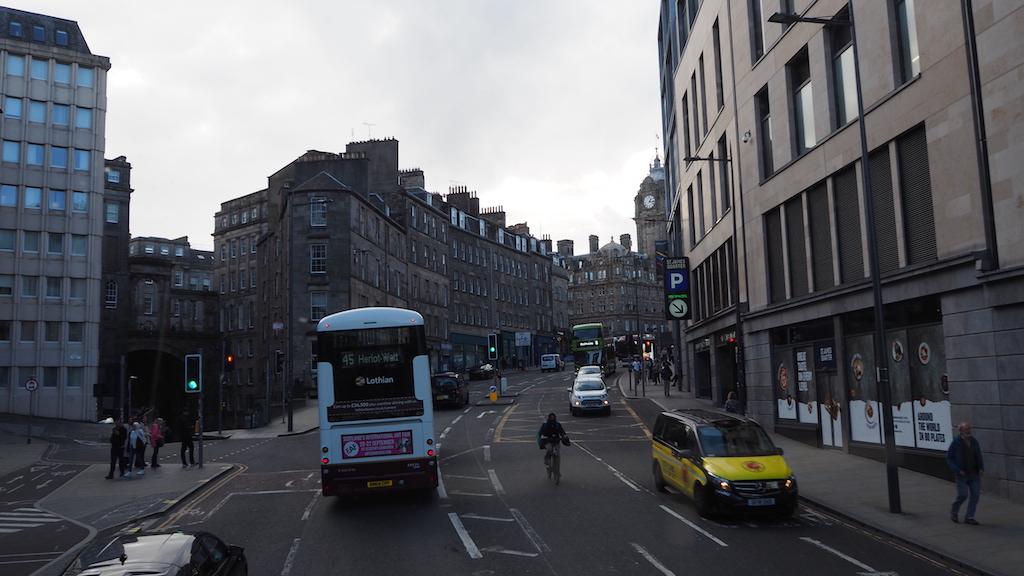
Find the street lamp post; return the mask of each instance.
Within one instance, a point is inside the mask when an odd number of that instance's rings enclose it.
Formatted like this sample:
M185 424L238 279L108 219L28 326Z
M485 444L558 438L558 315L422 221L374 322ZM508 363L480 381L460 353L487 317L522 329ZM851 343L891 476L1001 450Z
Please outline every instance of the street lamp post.
M851 33L851 38L861 153L861 174L864 190L869 263L872 282L875 328L875 345L876 377L879 389L879 400L882 405L884 443L885 448L890 513L901 513L890 383L887 357L883 302L880 275L873 196L868 163L869 155L866 133L858 47L852 2L848 2L849 16L848 20L827 18L805 17L789 13L776 13L768 18L769 22L787 24L799 22L816 23L826 26L849 26Z

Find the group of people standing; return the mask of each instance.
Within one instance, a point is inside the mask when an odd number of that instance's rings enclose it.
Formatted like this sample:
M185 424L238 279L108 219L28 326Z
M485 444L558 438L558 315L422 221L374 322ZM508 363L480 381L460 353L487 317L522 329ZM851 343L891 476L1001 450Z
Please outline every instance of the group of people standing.
M653 385L664 384L664 395L669 397L672 384L675 377L672 368L671 360L667 358L646 359L641 364L641 360L637 358L633 361L631 368L634 374L639 374L643 370Z
M130 420L130 424L119 418L115 422L109 439L110 447L110 467L105 479L114 479L115 468L121 477L131 477L134 469L137 476L144 476L147 465L146 451L148 446L152 448L149 468L160 468L159 453L164 444L169 431L163 418L158 417L150 424L146 415L136 415ZM190 415L189 410L185 409L179 419L177 429L181 444L181 455L182 467L195 466L194 447L192 437L194 420ZM188 452L190 464L186 464L186 452Z

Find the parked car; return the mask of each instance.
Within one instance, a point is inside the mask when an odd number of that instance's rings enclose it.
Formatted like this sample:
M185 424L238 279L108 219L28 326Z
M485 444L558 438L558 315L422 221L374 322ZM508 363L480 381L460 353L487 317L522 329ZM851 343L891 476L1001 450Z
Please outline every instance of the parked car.
M570 413L574 416L578 416L581 412L590 411L602 411L607 414L611 415L611 407L607 388L602 377L589 375L577 376L572 387L567 389L569 393L569 403Z
M494 368L492 364L488 362L483 362L469 368L468 373L469 380L484 380L493 378L494 374Z
M120 534L97 539L86 546L75 558L64 572L62 576L75 576L81 574L89 576L121 576L125 574L143 574L155 576L179 576L183 574L201 574L213 576L247 576L247 560L241 547L228 545L212 534L205 532L173 532L169 533L144 533Z
M542 372L551 371L563 371L565 368L565 362L559 354L543 354L540 359L540 367Z
M457 407L461 407L469 402L469 390L468 383L464 380L460 374L453 372L434 374L431 379L431 383L433 403L435 407L446 405L453 405Z
M783 458L783 450L775 446L765 431L753 420L737 415L701 409L688 409L665 412L658 416L652 431L653 470L655 487L663 493L668 485L692 497L700 516L708 516L717 512L736 512L746 514L772 512L787 516L792 515L798 507L798 491L794 473Z

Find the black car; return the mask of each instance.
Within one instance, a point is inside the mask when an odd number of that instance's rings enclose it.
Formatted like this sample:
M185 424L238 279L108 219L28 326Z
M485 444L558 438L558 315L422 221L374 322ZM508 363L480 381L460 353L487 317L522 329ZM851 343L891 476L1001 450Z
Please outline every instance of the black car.
M228 545L212 534L205 532L173 532L167 533L118 534L96 540L85 547L62 574L66 576L108 576L130 574L143 574L155 576L178 576L182 574L202 574L212 576L247 576L247 560L241 547Z
M453 405L457 407L461 407L469 402L469 390L467 384L460 374L453 372L434 374L431 381L433 403L435 407L445 405Z
M468 373L469 380L484 380L493 378L494 374L494 368L492 364L488 362L483 362L469 368Z

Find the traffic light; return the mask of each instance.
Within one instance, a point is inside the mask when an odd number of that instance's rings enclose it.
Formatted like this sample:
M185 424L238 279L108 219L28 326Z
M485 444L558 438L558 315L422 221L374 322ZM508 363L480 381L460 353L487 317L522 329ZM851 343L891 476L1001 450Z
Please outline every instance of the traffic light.
M284 364L284 353L280 350L275 350L275 358L276 372L280 374L283 370Z
M498 335L493 333L488 335L488 360L498 360Z
M235 356L229 352L226 352L224 362L224 368L225 372L229 372L235 370Z
M185 393L202 393L202 356L199 354L190 354L185 356Z

